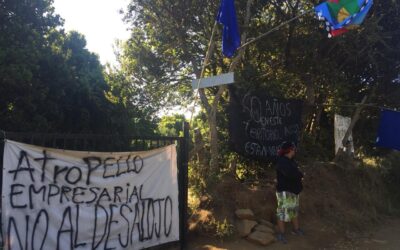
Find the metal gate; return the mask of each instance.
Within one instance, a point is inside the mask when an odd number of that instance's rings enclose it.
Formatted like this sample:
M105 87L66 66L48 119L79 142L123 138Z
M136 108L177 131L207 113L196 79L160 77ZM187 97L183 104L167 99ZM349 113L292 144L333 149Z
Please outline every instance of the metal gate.
M9 132L0 130L0 166L3 166L3 160L4 140L7 139L34 145L69 150L109 152L125 151L138 151L149 150L173 144L177 144L178 184L179 213L180 221L180 238L179 242L181 250L186 247L187 224L187 212L188 178L188 150L189 132L188 123L184 122L183 127L183 137L149 136L118 135L104 134L58 134L36 133L31 133ZM2 194L2 188L3 172L0 170L0 193ZM0 210L1 208L1 199L0 201Z

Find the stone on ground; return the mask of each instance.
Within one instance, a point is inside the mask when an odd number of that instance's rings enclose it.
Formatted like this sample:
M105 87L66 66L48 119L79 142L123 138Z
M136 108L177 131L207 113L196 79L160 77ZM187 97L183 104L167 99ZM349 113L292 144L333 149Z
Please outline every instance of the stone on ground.
M240 237L244 237L250 234L252 230L257 224L257 222L256 221L248 220L244 219L246 220L240 220L236 222L236 227L237 231L240 236Z
M247 238L248 241L262 245L264 245L265 246L270 244L275 241L275 237L270 233L267 233L259 231L254 231L256 232L251 233Z
M254 219L254 214L252 210L248 209L237 209L235 212L236 216L240 219L248 219L250 220Z
M204 250L228 250L224 248L219 248L211 245L205 245L203 246L199 249Z
M254 230L257 231L268 233L269 233L273 234L274 232L274 230L267 226L263 225L258 225L256 226L255 226Z
M258 222L262 225L264 225L269 227L273 229L274 227L274 225L270 222L266 220L262 219Z

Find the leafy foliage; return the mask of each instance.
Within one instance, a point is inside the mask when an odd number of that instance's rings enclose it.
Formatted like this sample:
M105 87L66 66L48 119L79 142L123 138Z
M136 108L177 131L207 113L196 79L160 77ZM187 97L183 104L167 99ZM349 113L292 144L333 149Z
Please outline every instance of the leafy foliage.
M158 130L159 134L166 136L183 136L182 126L185 121L185 115L176 114L175 115L162 117L158 124Z
M243 92L251 90L263 91L272 96L303 99L305 103L303 120L304 130L302 145L304 159L309 158L326 160L332 158L334 150L333 133L333 118L335 113L351 117L355 108L354 104L359 103L363 96L368 95L368 102L374 105L365 107L353 133L357 150L367 155L377 151L374 147L375 134L370 132L376 130L379 117L378 107L399 107L400 89L398 78L400 61L399 39L400 5L393 0L377 0L363 25L359 28L332 39L327 38L323 25L310 14L301 17L246 48L243 57L235 71L236 77L234 87ZM218 7L219 1L195 1L179 0L155 1L131 0L125 15L125 21L132 25L131 39L120 47L121 73L132 79L130 88L135 90L148 104L156 109L170 105L190 103L193 97L190 91L190 80L199 75L208 44ZM312 9L320 1L290 0L279 1L275 0L268 1L254 0L251 6L251 18L248 26L244 26L247 1L235 1L241 32L247 31L250 39L266 32L288 20ZM235 159L242 178L262 176L266 166L262 164L253 164L231 152L229 148L228 122L226 108L229 101L229 94L224 93L218 103L217 118L220 172L229 171L229 162ZM223 58L219 41L206 68L205 76L216 75L228 71L231 60ZM194 120L193 126L203 135L204 149L211 149L209 110L203 105L203 109ZM199 165L209 164L209 154L203 153L206 160L197 159L193 164L199 169L208 168ZM209 100L213 100L219 88L207 88L205 94ZM221 31L217 29L216 38L220 41Z
M62 27L62 19L54 13L51 0L41 0L19 1L4 0L0 2L0 92L2 96L0 100L0 123L2 129L10 131L29 131L75 133L134 133L153 133L155 126L143 113L130 104L120 102L112 103L112 95L108 81L115 92L116 76L105 77L97 56L86 49L86 41L82 34L75 32L65 33ZM117 91L116 95L122 94Z
M0 112L1 129L21 131L56 131L67 132L152 134L155 130L164 135L176 135L182 116L166 117L161 119L157 128L157 113L177 104L185 106L193 102L194 96L190 86L191 79L199 76L220 1L160 0L131 0L125 13L125 21L131 25L131 39L119 44L118 58L120 67L101 66L96 55L87 50L84 37L76 32L64 33L62 26L62 19L54 13L51 0L14 1L4 0L0 2ZM272 96L305 99L303 148L306 154L313 155L321 148L319 159L331 158L333 150L332 129L334 113L351 116L355 106L344 105L358 103L365 94L369 96L368 102L378 106L399 107L400 33L400 4L391 0L376 0L370 14L360 29L354 30L334 39L328 39L319 22L310 15L306 15L272 33L263 39L245 48L243 57L235 71L237 77L234 87L243 92L253 89L266 92ZM241 32L247 31L250 39L268 31L287 20L313 8L319 1L294 0L272 1L254 0L251 5L251 16L249 25L244 26L247 1L235 1ZM238 166L249 166L248 161L233 153L228 146L228 121L226 109L229 101L229 93L224 91L213 114L203 102L203 109L194 120L193 126L202 134L203 149L210 149L212 130L208 121L217 112L216 124L219 147L218 161L221 172L229 172L229 162L238 160ZM366 154L380 151L373 149L374 135L379 117L378 108L366 107L354 131L356 148ZM223 58L219 41L205 70L205 76L216 75L228 71L232 60ZM194 164L206 174L209 169L201 165L209 164L210 154L203 152ZM263 164L251 164L249 171L243 171L243 179L248 175L262 175ZM208 88L203 92L210 102L216 99L219 88ZM216 36L220 41L221 33L217 28Z

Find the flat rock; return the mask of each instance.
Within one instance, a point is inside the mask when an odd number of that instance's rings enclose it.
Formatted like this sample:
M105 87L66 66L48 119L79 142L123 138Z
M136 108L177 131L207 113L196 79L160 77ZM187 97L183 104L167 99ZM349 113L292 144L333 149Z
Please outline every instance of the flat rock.
M235 211L235 215L240 219L246 219L253 220L254 218L254 214L252 210L248 209L238 209Z
M263 225L259 225L261 224L257 225L254 228L255 231L257 231L273 234L274 232L274 230L267 226Z
M205 245L203 246L199 249L204 250L228 250L224 248L219 248L211 245Z
M266 220L262 219L259 221L259 224L267 226L271 228L274 228L274 225L270 222Z
M238 234L239 232L240 237L244 237L250 234L252 230L257 224L257 222L255 221L249 220L243 219L245 220L238 220L236 223L236 227Z
M259 231L254 231L256 232L251 233L247 238L248 241L265 246L270 244L274 242L275 241L275 237L270 233L267 233Z

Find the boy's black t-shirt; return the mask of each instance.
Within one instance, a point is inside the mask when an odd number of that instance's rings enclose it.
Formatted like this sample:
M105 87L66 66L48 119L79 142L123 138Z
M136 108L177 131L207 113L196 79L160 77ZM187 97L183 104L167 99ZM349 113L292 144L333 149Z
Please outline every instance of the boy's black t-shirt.
M280 156L277 161L276 165L277 179L277 192L287 191L291 192L295 194L299 194L303 188L302 183L302 179L303 175L298 168L298 166L295 161L284 156Z

